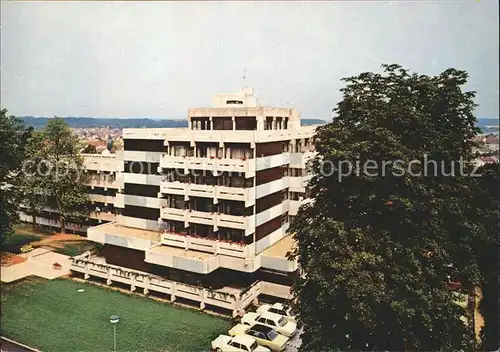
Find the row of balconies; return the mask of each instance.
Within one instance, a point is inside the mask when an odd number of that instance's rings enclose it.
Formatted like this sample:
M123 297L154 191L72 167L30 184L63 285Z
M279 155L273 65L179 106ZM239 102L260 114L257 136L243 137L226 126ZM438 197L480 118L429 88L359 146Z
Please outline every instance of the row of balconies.
M246 216L242 216L220 213L199 211L188 209L182 209L163 206L160 212L159 224L164 220L170 220L184 222L184 226L188 227L190 223L207 225L213 227L214 231L217 231L219 227L237 229L245 231L245 237L255 232L255 228L277 217L289 212L290 204L290 200L284 200L283 202L254 215Z
M104 203L104 205L113 204L117 203L116 202L116 196L103 195L97 194L90 194L90 199L92 203L98 202L100 203Z
M241 130L200 130L178 129L168 129L166 132L165 145L170 141L201 142L216 142L220 144L225 143L249 143L253 146L252 144L305 138L311 138L314 133L314 128L302 127L297 130L290 129L286 130L253 130L249 131Z
M215 239L201 238L185 235L178 234L166 231L161 234L161 243L168 246L182 248L186 250L191 250L210 253L217 255L226 255L231 257L244 258L252 258L255 254L254 245L248 245L236 243L231 243Z
M215 231L220 227L230 228L244 230L246 235L252 234L255 230L255 225L254 216L239 216L220 213L214 213L198 211L186 209L182 209L162 207L159 221L160 223L163 219L184 222L186 228L191 223L202 224L212 226Z
M84 158L84 163L83 165L85 170L91 170L99 172L103 171L112 172L122 172L124 164L123 163L123 157L121 152L117 152L116 154L82 154Z
M157 197L161 197L165 194L178 195L182 195L186 201L191 197L196 197L211 198L214 200L214 204L218 204L218 199L240 201L245 202L245 208L255 204L255 188L231 187L213 185L182 183L178 181L174 182L163 181L160 186L160 192Z
M123 189L124 184L123 181L123 174L119 173L115 179L111 181L111 180L103 178L91 178L87 183L87 185L91 186L92 190L96 187L100 187L105 189L103 190L111 189L115 189L119 190Z

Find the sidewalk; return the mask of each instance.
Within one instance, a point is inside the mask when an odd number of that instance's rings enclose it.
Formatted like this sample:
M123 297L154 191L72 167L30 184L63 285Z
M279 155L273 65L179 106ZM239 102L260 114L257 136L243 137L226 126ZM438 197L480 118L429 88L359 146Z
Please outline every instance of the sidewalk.
M48 249L38 248L30 252L19 255L26 258L27 260L21 263L12 265L7 267L1 267L1 281L7 283L11 282L33 275L48 279L53 279L62 276L68 275L70 272L70 257L65 255L49 251ZM57 262L63 267L59 270L53 269L53 264Z

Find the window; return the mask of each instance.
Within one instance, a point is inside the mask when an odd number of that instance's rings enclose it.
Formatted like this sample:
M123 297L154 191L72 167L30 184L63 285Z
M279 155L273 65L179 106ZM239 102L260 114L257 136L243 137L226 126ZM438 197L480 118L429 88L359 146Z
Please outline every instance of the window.
M283 327L284 326L286 325L287 321L287 319L283 317L281 317L278 321L279 326Z
M272 341L273 340L277 338L278 336L278 334L273 330L272 330L268 332L267 335L268 340Z
M249 350L252 351L253 351L257 349L258 345L256 341L255 341L250 345Z
M240 343L238 343L233 341L229 343L229 345L238 349L245 349L244 346L241 346Z
M267 116L265 121L264 128L266 130L272 130L273 117L269 116Z
M267 325L274 326L276 326L276 324L273 320L269 319L267 319Z
M228 100L227 99L226 104L230 105L228 104L233 104L242 105L243 103L243 101L237 100Z
M261 317L257 319L257 321L262 323L267 324L266 319Z

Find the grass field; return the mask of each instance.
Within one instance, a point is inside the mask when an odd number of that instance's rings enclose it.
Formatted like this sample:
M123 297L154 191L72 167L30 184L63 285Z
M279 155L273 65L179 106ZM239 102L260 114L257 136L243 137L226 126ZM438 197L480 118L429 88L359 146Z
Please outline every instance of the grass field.
M2 314L1 319L2 335L33 347L46 351L113 351L113 335L109 317L116 313L122 318L117 326L117 351L175 351L184 352L209 350L211 340L228 330L230 322L224 319L140 297L109 290L89 284L78 283L66 279L48 280L30 278L17 283L2 285ZM86 289L81 294L76 290L80 288Z
M39 240L41 236L35 234L23 233L19 233L17 232L12 235L6 238L4 242L2 243L1 250L4 252L16 253L17 254L21 252L20 248L24 245L29 243L35 241Z

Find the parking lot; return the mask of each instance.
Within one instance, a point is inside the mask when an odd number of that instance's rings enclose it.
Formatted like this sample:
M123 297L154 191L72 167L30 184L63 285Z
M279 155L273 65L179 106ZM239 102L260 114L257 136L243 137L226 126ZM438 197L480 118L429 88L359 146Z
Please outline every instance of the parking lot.
M301 344L301 341L300 336L302 332L302 329L298 329L296 333L288 342L287 346L285 350L287 352L297 352Z

